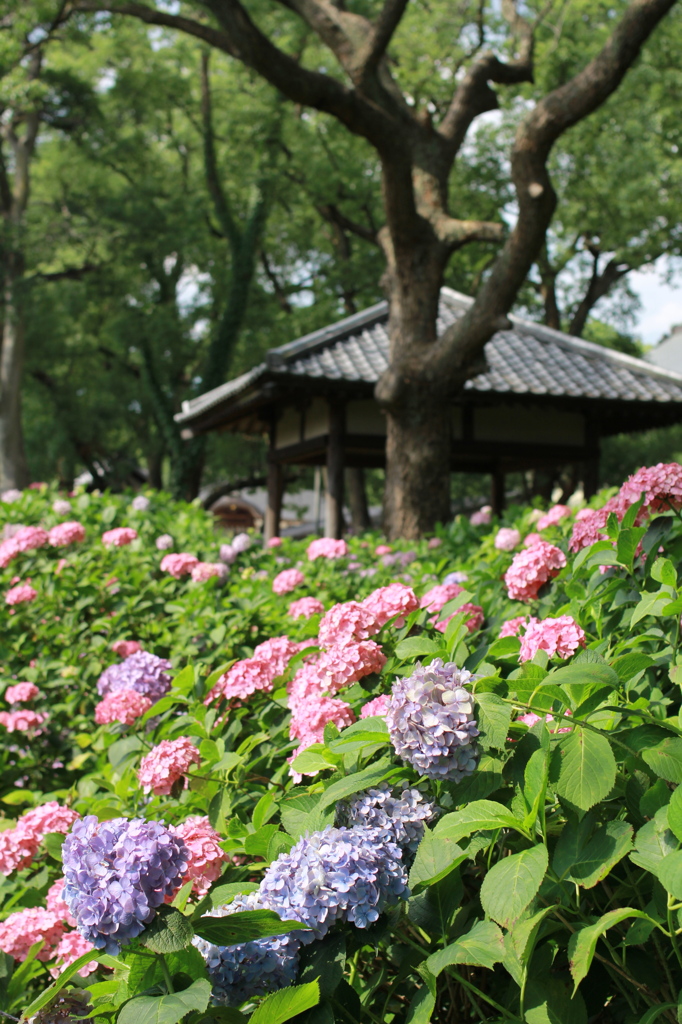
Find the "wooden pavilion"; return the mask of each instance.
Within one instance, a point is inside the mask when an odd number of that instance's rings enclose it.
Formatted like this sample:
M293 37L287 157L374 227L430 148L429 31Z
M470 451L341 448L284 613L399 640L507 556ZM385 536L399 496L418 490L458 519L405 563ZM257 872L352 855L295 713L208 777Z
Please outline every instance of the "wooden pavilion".
M600 440L603 436L669 425L682 419L682 375L511 315L511 329L496 333L485 346L486 370L467 382L452 404L453 471L490 472L493 482L493 504L497 512L503 507L505 473L577 464L587 495L596 490ZM186 438L215 429L269 436L266 538L277 534L281 515L283 470L285 464L326 466L325 535L337 537L341 534L345 467L384 467L386 421L373 396L374 385L388 364L387 303L382 301L368 309L268 352L265 361L243 375L185 403L176 418ZM448 288L441 289L438 329L440 333L464 313L473 300Z

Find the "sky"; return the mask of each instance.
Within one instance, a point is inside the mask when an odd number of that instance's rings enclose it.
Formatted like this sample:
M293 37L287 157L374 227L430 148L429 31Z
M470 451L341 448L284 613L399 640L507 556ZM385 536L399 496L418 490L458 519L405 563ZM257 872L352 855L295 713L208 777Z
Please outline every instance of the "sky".
M682 277L680 277L680 287L675 288L661 280L659 273L655 270L633 272L628 278L630 286L639 296L642 304L637 323L632 332L638 334L646 345L654 345L667 333L674 324L682 324Z

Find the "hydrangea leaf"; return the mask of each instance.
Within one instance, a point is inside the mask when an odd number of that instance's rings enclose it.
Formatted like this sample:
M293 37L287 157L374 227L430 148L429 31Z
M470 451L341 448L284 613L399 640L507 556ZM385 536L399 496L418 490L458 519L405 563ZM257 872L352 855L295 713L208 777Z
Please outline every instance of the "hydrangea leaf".
M118 1016L118 1024L176 1024L192 1011L204 1011L207 1007L211 991L210 983L204 979L198 979L182 992L155 997L146 996L134 998L124 1005Z
M509 928L520 916L537 893L547 870L548 862L547 848L543 845L538 845L500 861L492 867L485 877L480 894L483 909L493 920L504 927Z
M282 1024L299 1014L317 1005L320 999L320 990L317 980L311 982L289 987L266 997L249 1019L249 1024Z
M596 923L584 927L573 933L569 941L568 949L570 970L574 981L574 993L589 971L599 938L609 929L627 918L633 917L651 920L644 912L630 907L625 907L606 913Z
M606 736L600 733L578 728L560 742L561 765L556 786L557 793L576 807L584 811L588 810L607 795L613 787L616 776L616 761L610 744Z
M173 953L183 949L190 944L194 933L190 921L177 909L161 906L158 911L155 918L148 928L142 933L141 940L144 945L159 954Z
M415 894L425 887L440 880L457 867L468 856L448 835L437 835L431 830L426 828L418 848L409 876L410 889Z
M667 816L668 826L678 840L682 841L682 788L678 787L673 793L670 799L667 810Z
M494 693L476 693L476 716L480 737L481 744L486 748L504 749L509 730L511 720L512 706Z
M433 954L426 961L428 969L436 976L447 966L453 964L464 964L489 968L502 961L505 955L503 934L498 926L490 921L480 921L472 929L453 943Z
M512 828L521 833L525 832L523 823L510 812L507 807L494 801L480 800L473 802L454 813L445 815L438 823L435 828L436 834L442 838L446 837L456 842L468 836L477 831L488 831L503 828Z
M195 931L199 936L216 945L227 946L243 943L270 936L283 934L296 930L304 929L306 926L296 921L283 921L274 911L260 909L236 912L228 917L219 917L203 916L193 922Z

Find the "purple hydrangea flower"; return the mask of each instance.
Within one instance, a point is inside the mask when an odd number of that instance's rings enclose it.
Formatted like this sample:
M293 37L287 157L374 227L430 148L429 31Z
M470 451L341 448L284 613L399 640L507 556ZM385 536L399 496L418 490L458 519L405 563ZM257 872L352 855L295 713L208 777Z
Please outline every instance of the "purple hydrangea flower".
M171 668L171 663L166 659L160 658L146 651L139 651L126 658L121 662L108 667L100 676L97 685L98 693L103 696L123 690L135 690L155 702L170 690L171 680L167 673Z
M422 775L437 779L461 780L475 770L478 752L475 739L479 734L474 716L474 697L463 687L473 679L470 672L451 663L445 664L437 658L427 666L417 665L410 677L397 679L393 686L386 721L394 748L399 757L411 764Z
M335 922L348 920L361 929L376 921L384 908L409 895L401 851L394 843L386 840L379 830L368 828L329 828L301 838L290 851L279 856L265 872L259 891L264 906L274 910L285 920L298 920L310 927L313 934L303 933L302 942L323 937Z
M64 887L62 895L76 921L78 932L95 947L113 955L142 932L154 917L157 909L180 885L188 866L189 853L183 841L162 824L139 819L118 818L100 823L95 816L90 815L75 823L63 846Z
M378 787L359 794L346 804L339 805L337 812L340 820L352 827L361 826L379 830L384 841L389 841L411 853L415 852L424 833L424 826L436 816L437 809L433 803L427 800L418 788L410 788L406 781L399 791L392 790L387 783L383 783Z
M291 932L230 946L217 946L197 936L193 938L193 943L205 960L212 985L212 1001L217 1005L238 1006L247 1000L282 988L294 983L297 974L301 941L299 932ZM239 911L261 909L266 906L255 892L245 896L238 895L231 904L208 911L208 916L223 917Z
M236 560L238 553L231 544L224 544L220 546L219 555L220 560L230 565Z
M145 511L149 509L150 505L150 499L144 495L138 495L131 501L131 508L136 511Z
M169 534L163 534L156 538L155 545L158 550L167 550L173 547L174 543L173 537Z
M248 534L244 533L240 533L235 536L232 541L232 547L235 552L239 554L244 552L250 548L252 541Z
M445 576L443 582L445 584L455 583L462 584L468 580L468 573L461 571L453 571Z

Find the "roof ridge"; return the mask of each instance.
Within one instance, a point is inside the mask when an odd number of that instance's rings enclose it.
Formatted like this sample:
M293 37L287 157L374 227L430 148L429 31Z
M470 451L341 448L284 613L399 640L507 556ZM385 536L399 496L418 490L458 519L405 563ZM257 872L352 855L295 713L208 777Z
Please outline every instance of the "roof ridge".
M318 347L326 347L330 342L341 340L343 336L369 324L373 321L380 320L388 313L388 303L385 299L360 312L352 314L326 327L317 330L276 348L269 350L266 356L266 366L273 369L302 354L311 354Z

